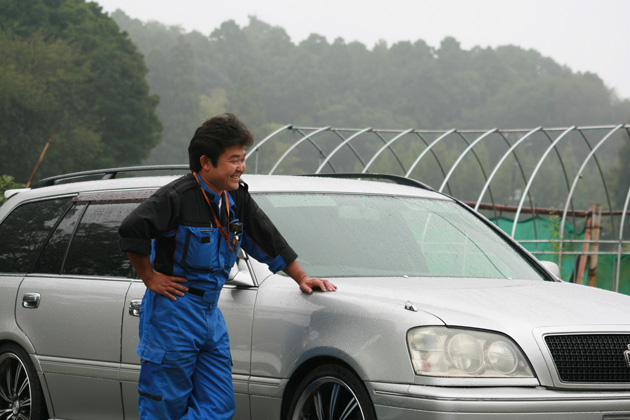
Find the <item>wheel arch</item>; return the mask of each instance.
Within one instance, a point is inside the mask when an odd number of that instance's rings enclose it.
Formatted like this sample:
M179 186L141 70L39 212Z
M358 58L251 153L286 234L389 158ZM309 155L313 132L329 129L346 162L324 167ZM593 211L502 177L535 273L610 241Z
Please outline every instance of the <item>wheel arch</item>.
M366 386L363 378L353 366L341 358L329 355L323 355L310 358L302 362L293 372L283 392L281 408L281 419L285 419L295 392L301 381L307 373L320 366L327 365L336 365L344 367L357 377L361 383L373 404L373 402L369 390Z
M10 330L7 334L3 334L0 338L0 347L9 344L13 344L17 346L26 352L30 360L38 374L40 381L44 381L41 364L38 357L37 357L35 348L30 340L23 334L18 334Z
M43 417L48 418L53 413L52 406L52 402L49 395L47 383L39 362L39 360L36 356L32 344L27 340L14 340L3 337L0 340L0 350L7 346L15 348L23 352L26 356L24 363L27 364L30 362L36 376L36 379L39 383L39 390L43 399L43 409L44 410ZM28 346L22 345L22 341L28 343ZM22 358L24 356L16 353L18 357Z
M12 331L9 331L4 334L0 335L0 345L12 343L20 347L33 358L32 356L36 353L35 349L33 345L29 339L23 334Z

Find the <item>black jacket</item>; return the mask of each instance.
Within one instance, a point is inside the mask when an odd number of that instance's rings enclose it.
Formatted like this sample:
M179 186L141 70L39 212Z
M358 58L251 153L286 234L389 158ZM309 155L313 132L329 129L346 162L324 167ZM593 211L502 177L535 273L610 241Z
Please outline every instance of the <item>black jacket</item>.
M230 223L242 223L243 235L233 234L228 242L221 236L212 212L193 174L188 174L162 187L126 217L119 228L121 251L152 256L154 269L165 274L185 277L191 280L204 280L217 281L222 285L235 261L239 243L247 253L258 260L267 264L272 272L277 272L296 259L297 255L273 224L252 198L245 183L241 181L239 190L229 192L230 210ZM208 198L212 201L214 211L219 215L218 196L206 189Z

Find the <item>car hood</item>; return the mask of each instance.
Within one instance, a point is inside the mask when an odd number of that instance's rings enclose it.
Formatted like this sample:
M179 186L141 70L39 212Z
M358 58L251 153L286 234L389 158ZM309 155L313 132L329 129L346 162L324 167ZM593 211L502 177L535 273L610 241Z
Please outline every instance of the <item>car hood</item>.
M387 301L402 308L408 300L420 311L431 314L450 326L468 326L502 331L527 330L539 327L612 325L627 324L630 320L630 296L585 286L562 282L491 279L423 278L363 278L359 279L333 279L339 287L337 292L366 295L382 304Z

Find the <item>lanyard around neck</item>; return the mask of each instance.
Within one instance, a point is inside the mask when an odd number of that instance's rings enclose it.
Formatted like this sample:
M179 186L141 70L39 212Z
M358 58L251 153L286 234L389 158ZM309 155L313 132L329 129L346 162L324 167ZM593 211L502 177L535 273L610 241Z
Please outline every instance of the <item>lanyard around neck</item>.
M215 223L224 239L230 251L232 251L232 247L230 241L230 235L227 226L224 229L220 222L214 209L205 190L201 184L199 176L196 172L192 172L199 185L205 199L208 204L212 214L214 218ZM227 191L224 190L224 201L226 209L228 225L229 225L230 213L230 209Z

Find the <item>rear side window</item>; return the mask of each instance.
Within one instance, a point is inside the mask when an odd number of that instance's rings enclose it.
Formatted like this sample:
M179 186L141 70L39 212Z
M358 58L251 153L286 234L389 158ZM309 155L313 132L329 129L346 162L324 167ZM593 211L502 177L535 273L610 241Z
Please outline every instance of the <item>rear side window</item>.
M69 209L63 218L48 241L39 258L32 272L40 273L60 274L62 266L66 256L71 237L82 214L86 207L85 203L82 205L76 205Z
M61 215L67 210L71 203L71 197L51 200L46 200L24 204L14 209L0 225L0 273L24 273L28 271L33 263L41 246L57 223Z
M139 203L134 202L113 203L90 203L82 216L67 253L63 273L78 275L125 277L131 278L135 276L133 269L126 255L120 251L119 244L118 228L121 222Z

